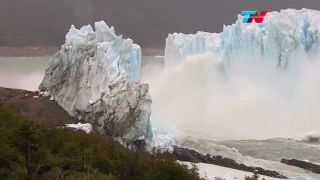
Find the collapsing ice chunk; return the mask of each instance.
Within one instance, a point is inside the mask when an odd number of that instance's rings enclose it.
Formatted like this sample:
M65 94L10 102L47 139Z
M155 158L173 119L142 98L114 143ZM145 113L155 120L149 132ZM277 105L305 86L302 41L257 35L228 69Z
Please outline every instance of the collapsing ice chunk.
M79 29L72 26L66 36L66 41L59 52L55 54L50 62L43 80L39 88L45 91L49 91L51 96L71 115L87 122L96 127L100 133L109 135L116 138L122 138L125 140L132 141L143 138L149 140L153 137L150 123L151 105L151 99L148 92L148 85L139 83L141 67L141 48L130 39L122 39L122 36L117 36L113 27L109 28L105 22L95 22L95 32L90 24Z

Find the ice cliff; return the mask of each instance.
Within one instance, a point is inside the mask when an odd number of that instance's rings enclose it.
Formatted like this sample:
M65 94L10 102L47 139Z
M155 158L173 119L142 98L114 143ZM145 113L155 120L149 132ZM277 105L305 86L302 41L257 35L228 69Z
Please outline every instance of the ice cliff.
M95 22L95 30L89 25L77 30L73 25L66 36L66 41L59 52L56 53L51 60L39 89L47 92L71 115L94 125L100 133L130 141L135 140L149 140L153 137L150 123L151 105L151 99L148 92L149 86L139 82L141 63L141 48L130 39L124 39L120 36L116 35L113 27L109 28L105 22Z
M220 44L221 38L220 39L221 34L216 33L198 32L195 34L187 34L179 33L169 34L166 40L165 55L166 64L167 63L173 63L178 62L182 60L186 57L192 55L200 54L208 52L218 52Z
M225 26L220 34L199 32L195 34L177 34L179 33L170 34L166 40L165 60L167 64L178 62L182 60L187 56L205 53L215 53L221 56L223 62L228 64L232 56L247 55L253 58L266 59L270 62L280 66L287 66L289 61L299 59L301 57L312 54L316 54L320 52L320 11L305 9L300 10L289 9L278 12L269 12L261 24L254 23L250 24L243 23L243 17L238 14L238 19L233 25Z

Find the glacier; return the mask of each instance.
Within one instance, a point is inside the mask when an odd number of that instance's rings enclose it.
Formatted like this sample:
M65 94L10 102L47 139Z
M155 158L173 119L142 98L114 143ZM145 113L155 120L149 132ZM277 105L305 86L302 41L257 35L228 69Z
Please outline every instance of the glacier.
M158 74L154 79L150 78L151 87L154 88L152 96L154 100L152 116L157 120L166 122L180 130L182 125L188 124L186 131L193 131L199 134L206 130L211 133L209 124L216 128L215 137L226 138L226 134L222 131L218 133L220 129L228 129L229 125L239 123L238 134L230 138L237 138L246 133L240 130L247 128L240 125L246 122L257 129L265 122L269 122L269 125L277 122L270 122L273 117L264 119L267 115L255 117L255 113L262 114L268 110L275 109L270 114L277 112L284 116L280 119L289 123L301 124L297 128L302 133L304 127L307 132L314 127L303 126L304 111L300 113L300 109L310 107L317 107L317 90L318 76L315 72L318 66L315 62L320 52L320 11L307 9L288 9L277 12L268 12L262 24L257 23L247 24L243 23L243 16L239 15L235 23L231 25L225 25L221 33L198 32L194 34L173 33L167 36L165 51L165 67L162 74ZM174 133L163 131L160 126L158 131L154 130L160 138L158 144L169 144L177 140L167 141L171 138L175 138ZM292 137L296 132L289 130L284 134L284 128L278 129L272 127L269 131L265 129L265 133L260 138L271 137L278 132ZM225 114L230 113L237 113L242 111L247 113L238 113L244 116L237 119L245 119L244 122L234 120ZM194 128L201 123L193 122L200 117L208 124ZM218 124L225 118L229 123L221 123L225 128L219 128ZM169 96L172 104L164 106L167 102L164 96ZM249 108L242 104L250 102L251 96L253 105ZM295 110L282 108L294 106ZM232 107L238 111L225 110ZM229 72L221 74L221 69ZM286 68L294 65L296 68ZM282 73L285 68L287 73ZM313 117L308 117L311 122ZM253 137L249 135L243 138ZM252 112L248 114L248 109ZM222 109L223 106L228 106Z
M286 9L279 12L268 12L262 24L254 23L249 24L243 23L243 16L238 15L238 19L233 25L224 26L222 33L211 33L199 32L195 34L185 34L179 33L169 34L166 40L165 59L165 64L173 64L182 61L188 56L206 53L214 53L220 56L223 64L229 64L232 57L245 56L250 56L250 59L265 59L270 63L281 67L285 67L291 63L288 61L295 61L309 55L320 53L320 11L305 9L298 10L294 9Z
M205 154L209 153L231 158L242 163L274 170L282 173L292 179L319 179L319 175L307 173L302 169L293 168L280 163L280 159L288 155L295 158L319 162L317 154L311 155L314 150L319 147L306 143L288 139L293 138L299 134L313 130L318 130L319 124L318 118L319 96L319 70L320 63L315 58L319 57L319 28L320 12L306 9L298 10L289 9L278 12L269 12L263 24L242 24L243 17L239 16L235 24L223 27L223 32L219 33L198 32L194 34L185 34L179 33L169 34L166 40L165 59L165 67L154 77L148 79L152 89L153 105L152 116L154 132L154 144L164 147L174 145L196 150ZM215 167L199 164L200 173L205 174L214 171ZM252 152L255 148L266 142L265 147ZM226 175L235 172L222 172L221 177L228 179ZM292 144L291 153L288 152L288 144ZM299 65L299 68L288 68L292 65ZM225 71L221 71L220 66L227 67ZM242 148L251 143L253 143L252 147ZM268 152L260 152L269 149L273 149ZM258 152L262 153L260 157L256 156ZM313 137L318 137L316 132ZM217 172L224 169L218 168Z
M55 54L50 61L43 80L39 87L40 90L48 92L50 96L72 116L91 124L102 134L106 134L115 138L120 138L125 142L131 142L135 140L152 140L152 131L150 122L151 108L152 101L149 92L149 85L140 83L141 61L141 48L130 39L123 39L122 36L117 36L113 27L110 28L104 21L95 22L95 32L90 24L79 29L72 25L69 31L66 35L66 40L60 51Z
M222 34L218 33L198 32L195 34L189 34L177 33L169 34L166 40L165 53L165 59L166 63L170 64L174 64L181 61L188 56L205 53L210 52L218 52L221 39L220 37L221 35Z

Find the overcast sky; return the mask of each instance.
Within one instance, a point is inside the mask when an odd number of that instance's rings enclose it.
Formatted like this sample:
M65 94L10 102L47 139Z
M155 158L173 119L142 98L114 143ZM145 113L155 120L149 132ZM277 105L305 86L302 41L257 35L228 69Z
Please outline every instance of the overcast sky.
M132 39L144 47L163 47L165 39L168 33L178 32L189 33L193 33L199 30L211 32L220 32L224 24L231 24L237 19L237 14L244 10L264 10L271 11L289 8L294 8L299 9L303 8L320 9L320 0L0 0L0 46L58 46L63 43L65 34L68 30L71 24L78 26L88 24L100 20L104 20L110 25L115 26L116 31Z

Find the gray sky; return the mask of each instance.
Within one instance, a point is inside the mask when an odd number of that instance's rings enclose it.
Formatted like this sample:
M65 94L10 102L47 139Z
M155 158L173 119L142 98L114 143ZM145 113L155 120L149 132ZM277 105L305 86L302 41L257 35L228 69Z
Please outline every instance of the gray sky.
M0 46L58 46L63 43L65 34L72 23L78 26L92 23L95 21L104 20L110 25L114 25L117 32L131 38L144 47L163 47L165 39L168 33L176 32L193 33L199 30L211 32L220 32L224 24L231 24L237 19L237 14L244 10L264 10L271 11L289 8L308 8L320 10L320 0L0 0Z

